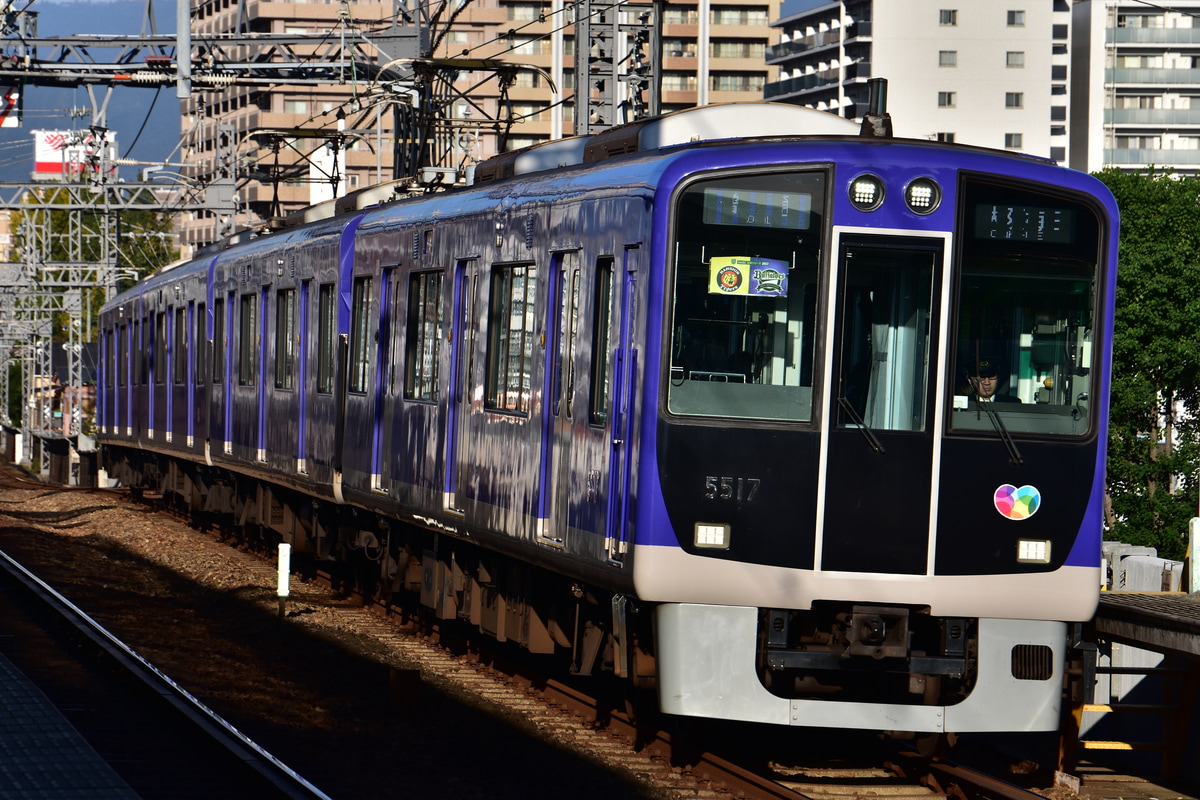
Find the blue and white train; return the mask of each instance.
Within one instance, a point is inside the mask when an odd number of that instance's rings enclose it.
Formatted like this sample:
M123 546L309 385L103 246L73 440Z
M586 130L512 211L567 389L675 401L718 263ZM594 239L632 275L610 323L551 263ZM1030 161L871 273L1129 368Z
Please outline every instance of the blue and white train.
M342 563L372 593L414 592L434 618L457 618L533 652L561 654L578 674L611 671L640 687L656 687L661 708L670 714L779 724L925 732L1057 730L1072 623L1090 620L1097 602L1117 230L1115 201L1098 180L1036 158L963 146L862 135L858 125L832 115L771 103L700 108L502 156L480 165L473 185L397 199L383 186L312 209L293 227L239 239L147 278L103 307L98 427L106 470L132 488L161 491L182 507L221 515L318 558Z

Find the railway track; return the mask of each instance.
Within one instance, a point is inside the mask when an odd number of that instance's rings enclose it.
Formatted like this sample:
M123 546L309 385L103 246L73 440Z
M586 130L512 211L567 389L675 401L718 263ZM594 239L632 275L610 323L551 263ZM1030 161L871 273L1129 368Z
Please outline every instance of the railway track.
M293 575L285 625L289 630L331 628L371 642L353 645L386 666L386 679L378 683L375 703L394 718L421 717L429 710L431 693L471 698L466 701L549 743L600 770L624 775L625 790L608 789L608 796L660 798L816 798L820 800L867 796L913 800L927 798L1026 800L1036 796L1006 779L945 761L933 761L858 733L832 734L656 718L653 714L631 717L620 701L599 700L588 685L551 680L479 640L459 637L450 625L426 622L422 613L370 603L341 593L329 578L304 581ZM118 534L87 532L107 515L130 512L152 514L115 494L77 491L14 507L0 503L0 515L17 516L26 524L78 538L99 539ZM195 531L169 519L153 526L183 540L181 549L206 551L204 572L237 575L236 583L260 610L274 612L276 569L273 560L235 547L216 547L211 533ZM0 501L6 486L13 496L47 497L47 487L13 482L17 475L0 469ZM175 555L147 556L171 561Z
M132 790L145 800L191 798L284 798L310 800L329 797L201 704L175 682L7 554L0 551L0 633L5 639L0 652L43 692Z

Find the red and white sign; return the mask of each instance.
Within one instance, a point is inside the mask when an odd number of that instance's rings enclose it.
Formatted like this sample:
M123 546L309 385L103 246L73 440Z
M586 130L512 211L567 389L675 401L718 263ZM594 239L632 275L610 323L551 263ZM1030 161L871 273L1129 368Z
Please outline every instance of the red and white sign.
M88 167L90 158L100 155L98 147L106 148L106 159L110 161L116 157L115 134L110 131L106 133L104 142L100 145L90 132L34 130L35 168L33 178L37 180L53 180L66 176L77 177Z
M17 89L7 89L0 99L0 128L19 128L21 119L20 93Z

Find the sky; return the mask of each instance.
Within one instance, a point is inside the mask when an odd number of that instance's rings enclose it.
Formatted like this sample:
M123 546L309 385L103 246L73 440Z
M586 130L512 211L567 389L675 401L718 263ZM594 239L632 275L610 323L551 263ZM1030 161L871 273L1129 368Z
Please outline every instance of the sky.
M180 123L179 104L173 84L160 89L145 87L117 87L109 101L106 115L108 128L115 132L119 156L144 161L161 161L169 157L179 141ZM85 130L91 122L92 103L85 88L65 89L33 86L24 89L24 109L21 128L0 128L0 181L26 182L33 170L33 130ZM85 33L136 36L142 32L147 0L32 0L15 0L13 7L39 11L38 32L41 37L66 37ZM151 0L158 34L172 34L175 28L175 0ZM119 176L128 181L137 180L139 167L123 167ZM98 86L94 91L98 103L102 102L106 91ZM96 48L92 56L101 61L105 55L105 48ZM71 116L72 108L85 112L83 117ZM8 53L11 37L3 43Z

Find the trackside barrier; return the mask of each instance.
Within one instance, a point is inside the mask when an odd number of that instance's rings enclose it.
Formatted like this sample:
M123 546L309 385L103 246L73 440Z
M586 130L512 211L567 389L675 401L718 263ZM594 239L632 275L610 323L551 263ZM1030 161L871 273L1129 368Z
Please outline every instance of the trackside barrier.
M1081 750L1132 754L1116 758L1140 763L1141 768L1150 768L1133 753L1159 753L1158 771L1162 780L1180 779L1183 768L1195 769L1195 765L1184 763L1200 688L1200 643L1191 638L1157 649L1157 643L1136 640L1138 645L1105 638L1105 634L1094 632L1095 649L1085 650L1081 685L1092 688L1091 697L1071 697L1065 707L1060 769L1066 773L1074 770ZM1181 586L1196 585L1195 580L1185 578L1185 563L1159 558L1154 548L1105 542L1106 590L1173 599L1185 598ZM1193 520L1192 531L1200 527Z

